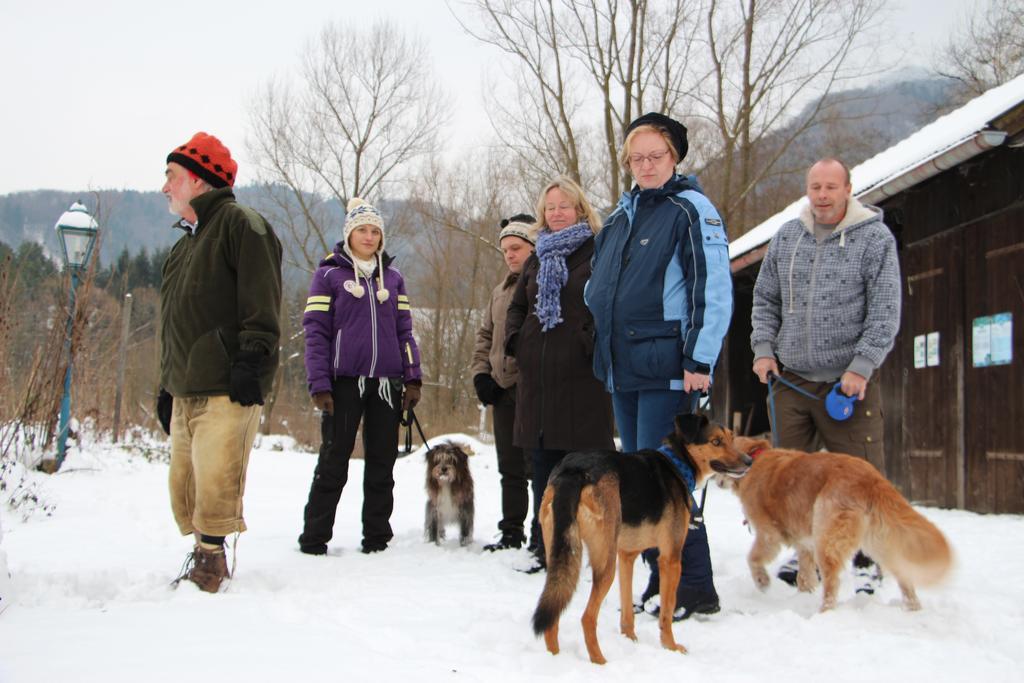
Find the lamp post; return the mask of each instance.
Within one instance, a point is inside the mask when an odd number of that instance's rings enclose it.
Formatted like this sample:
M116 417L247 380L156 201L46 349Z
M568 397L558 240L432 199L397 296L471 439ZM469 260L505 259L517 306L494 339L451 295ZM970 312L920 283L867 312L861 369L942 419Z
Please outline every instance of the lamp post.
M71 350L76 293L81 271L89 262L98 232L98 224L81 202L75 202L60 218L55 225L62 251L65 268L69 272L71 279L69 310L66 327L65 347L68 359L64 388L60 411L58 438L58 450L54 470L60 469L65 457L70 414L70 397L72 370L72 360Z

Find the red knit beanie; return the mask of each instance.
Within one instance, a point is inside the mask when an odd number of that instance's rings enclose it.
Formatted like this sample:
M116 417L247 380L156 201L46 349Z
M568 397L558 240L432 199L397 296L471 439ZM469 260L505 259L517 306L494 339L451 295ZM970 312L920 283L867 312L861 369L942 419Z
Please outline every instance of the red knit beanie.
M198 132L186 143L174 149L167 157L167 163L174 162L191 171L215 188L234 186L237 170L237 164L231 157L230 152L219 139L204 132Z

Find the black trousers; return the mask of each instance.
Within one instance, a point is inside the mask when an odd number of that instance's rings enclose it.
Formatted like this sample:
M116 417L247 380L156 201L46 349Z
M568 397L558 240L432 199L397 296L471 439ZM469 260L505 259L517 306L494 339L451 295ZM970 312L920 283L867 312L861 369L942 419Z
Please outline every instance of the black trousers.
M531 470L523 450L513 444L513 433L516 407L515 396L515 386L505 390L498 402L493 405L493 419L498 468L501 478L502 518L497 526L501 532L523 532L526 517L529 505L528 480Z
M298 542L303 546L325 544L332 538L336 512L342 491L347 482L349 462L361 420L364 451L364 464L362 523L363 541L367 543L387 543L393 536L390 520L394 505L394 488L393 469L397 456L401 401L403 388L400 380L367 378L362 396L359 391L357 378L344 377L332 382L334 415L323 414L321 424L322 442L304 514L304 528ZM391 405L380 396L381 381L390 383Z
M531 452L533 470L532 481L533 497L533 520L531 526L531 543L536 544L538 549L537 554L543 558L545 554L545 546L539 519L539 509L551 472L565 457L570 452L566 450L536 449Z
M691 521L681 554L682 568L680 579L677 585L677 606L692 607L695 602L709 602L717 599L707 533L704 523ZM659 593L660 583L660 572L658 564L659 551L656 547L643 550L642 559L649 566L651 573L649 577L648 586L643 595L644 601ZM690 512L694 518L700 513L696 503ZM699 497L700 492L694 494Z

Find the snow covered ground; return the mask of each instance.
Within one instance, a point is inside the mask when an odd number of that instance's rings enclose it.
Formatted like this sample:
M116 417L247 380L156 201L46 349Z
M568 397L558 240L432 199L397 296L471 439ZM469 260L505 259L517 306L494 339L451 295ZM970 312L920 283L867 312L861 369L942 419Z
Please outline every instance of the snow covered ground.
M617 634L617 589L613 587L600 615L599 637L609 665L597 667L588 662L578 622L590 587L587 571L561 625L562 654L551 657L528 624L545 576L514 571L526 561L525 551L482 552L495 531L501 505L494 448L457 435L476 451L471 460L477 490L476 543L469 549L458 548L457 535L441 548L422 542L424 464L421 451L397 462L395 539L385 554L359 554L362 462L354 461L338 515L335 538L326 557L302 556L295 543L316 455L295 450L282 438L264 438L252 455L245 504L249 531L240 537L237 573L226 593L208 596L189 584L169 587L191 544L176 533L167 503L167 467L111 444L95 443L72 455L57 476L38 475L48 499L58 505L53 515L22 521L1 508L6 553L16 593L11 607L0 615L0 682L11 683L42 681L184 681L199 673L203 681L502 681L537 680L823 681L1020 681L1024 667L1024 517L984 516L961 511L921 510L947 534L957 553L957 570L943 587L918 591L925 609L913 614L900 609L898 588L889 580L874 597L856 596L846 576L835 612L817 614L821 594L805 595L776 580L765 595L755 590L744 561L751 539L734 496L711 486L706 512L722 612L705 620L676 624L676 638L691 651L683 656L660 648L655 618L638 616L638 644ZM646 581L646 570L637 568L635 595Z

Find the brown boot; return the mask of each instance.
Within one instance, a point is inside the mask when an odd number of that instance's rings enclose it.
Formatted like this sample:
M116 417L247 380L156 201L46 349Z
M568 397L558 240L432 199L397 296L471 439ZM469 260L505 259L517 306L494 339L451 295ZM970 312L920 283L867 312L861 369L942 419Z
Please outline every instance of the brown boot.
M208 549L197 543L193 551L193 565L187 576L188 580L192 581L203 591L211 593L218 593L223 580L231 577L226 561L226 554L224 548Z

